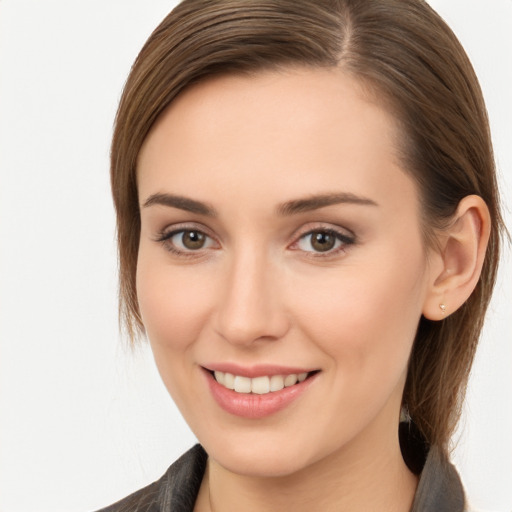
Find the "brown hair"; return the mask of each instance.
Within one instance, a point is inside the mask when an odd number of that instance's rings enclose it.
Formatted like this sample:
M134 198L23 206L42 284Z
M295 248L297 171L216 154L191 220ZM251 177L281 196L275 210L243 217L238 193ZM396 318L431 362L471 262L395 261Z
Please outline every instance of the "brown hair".
M463 197L473 194L481 196L488 205L492 220L492 232L481 277L472 295L460 309L439 323L421 319L411 356L403 401L425 440L445 450L460 414L460 406L497 271L502 220L500 215L494 163L486 110L478 82L468 58L454 34L439 16L423 0L217 0L185 0L168 15L150 37L136 59L124 89L116 119L111 155L111 181L117 217L120 270L120 312L132 341L143 328L137 301L135 282L140 226L136 173L138 153L153 123L179 93L192 84L215 74L248 73L288 66L340 67L357 78L390 107L403 131L400 152L405 168L417 183L421 196L426 237L449 221Z

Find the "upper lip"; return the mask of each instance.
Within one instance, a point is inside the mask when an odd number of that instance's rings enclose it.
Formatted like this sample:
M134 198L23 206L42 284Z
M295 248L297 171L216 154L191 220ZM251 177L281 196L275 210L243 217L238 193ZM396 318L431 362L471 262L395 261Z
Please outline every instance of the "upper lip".
M227 363L214 363L202 365L207 371L218 371L244 377L253 378L263 376L285 375L307 373L317 370L317 368L299 367L295 367L270 364L260 364L248 366L242 366L238 364L225 362Z

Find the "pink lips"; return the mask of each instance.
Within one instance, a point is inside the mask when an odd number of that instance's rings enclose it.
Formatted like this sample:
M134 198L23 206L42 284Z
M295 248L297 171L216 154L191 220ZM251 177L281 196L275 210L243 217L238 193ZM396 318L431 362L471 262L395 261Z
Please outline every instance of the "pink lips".
M304 393L316 378L317 374L310 375L307 379L292 386L273 392L265 394L241 393L228 389L217 382L209 370L225 372L252 378L264 375L270 376L275 375L288 375L294 373L298 374L309 371L299 368L271 366L260 366L248 368L243 368L236 365L223 364L207 366L208 370L203 368L207 383L214 399L221 408L227 412L236 416L251 419L260 419L278 412L284 409Z

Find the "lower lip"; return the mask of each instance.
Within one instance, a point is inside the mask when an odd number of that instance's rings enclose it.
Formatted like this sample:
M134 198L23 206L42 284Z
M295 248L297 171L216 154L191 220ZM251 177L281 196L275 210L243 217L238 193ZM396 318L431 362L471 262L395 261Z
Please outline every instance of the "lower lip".
M318 374L314 374L310 376L304 381L278 391L260 395L251 393L240 393L228 389L218 383L210 372L205 371L209 387L213 397L219 406L227 412L236 416L251 419L258 419L266 417L276 413L284 409L290 405L304 393L310 386Z

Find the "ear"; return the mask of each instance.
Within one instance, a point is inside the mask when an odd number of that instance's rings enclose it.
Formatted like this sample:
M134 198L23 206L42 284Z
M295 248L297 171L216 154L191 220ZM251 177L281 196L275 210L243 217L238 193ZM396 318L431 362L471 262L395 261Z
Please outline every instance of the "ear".
M453 219L448 227L438 233L438 249L432 249L430 272L430 283L423 309L423 315L430 320L441 320L458 309L469 297L475 288L480 276L485 256L490 233L490 215L487 205L481 197L474 195L470 195L461 200Z

